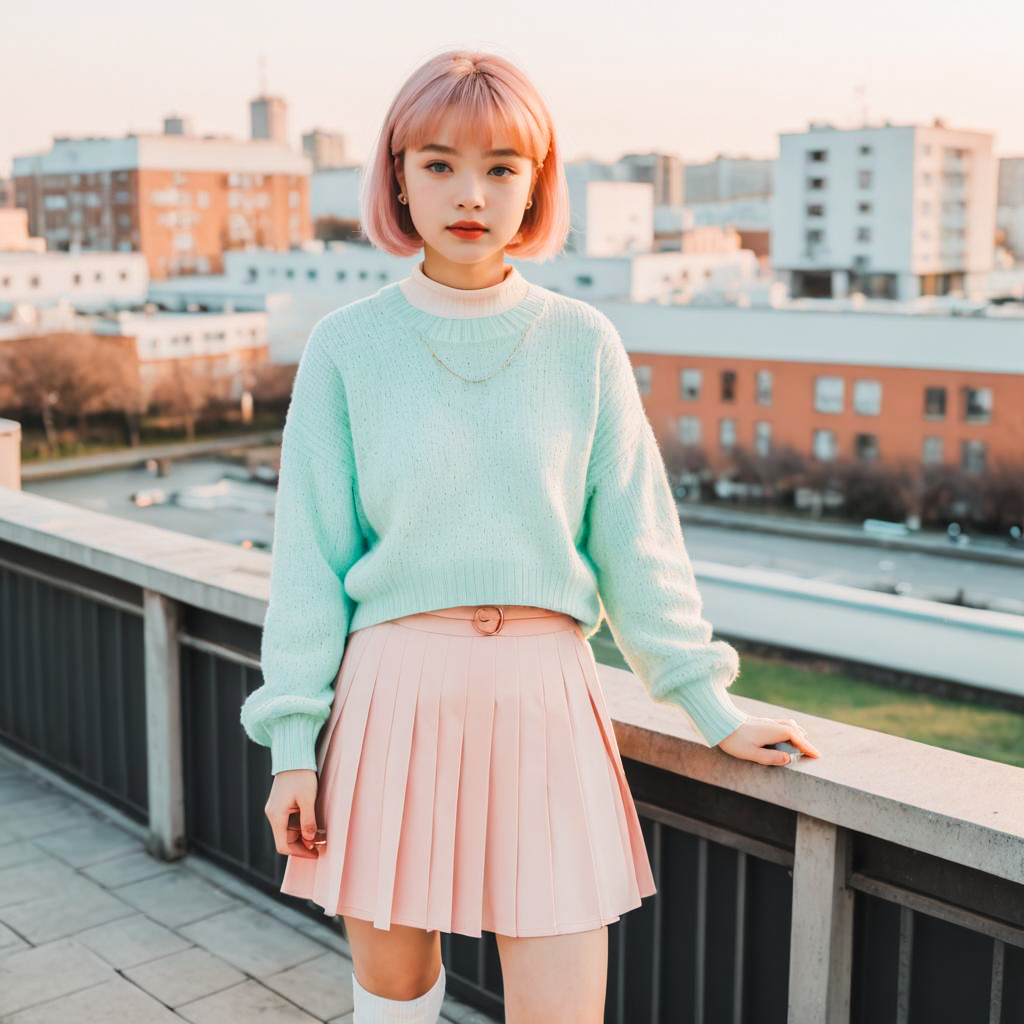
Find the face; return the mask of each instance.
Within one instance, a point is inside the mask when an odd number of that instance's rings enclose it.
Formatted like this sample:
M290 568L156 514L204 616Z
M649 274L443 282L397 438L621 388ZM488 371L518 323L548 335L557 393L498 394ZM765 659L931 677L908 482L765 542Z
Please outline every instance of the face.
M493 141L495 149L486 151L464 139L458 142L445 124L422 149L406 149L403 158L396 158L396 175L407 198L411 218L424 243L426 264L436 267L446 267L457 275L469 271L469 265L502 267L505 248L516 236L521 226L527 201L531 198L536 175L533 160L527 155L515 152L514 144L497 136ZM477 222L485 228L482 232L460 234L451 227L461 221Z

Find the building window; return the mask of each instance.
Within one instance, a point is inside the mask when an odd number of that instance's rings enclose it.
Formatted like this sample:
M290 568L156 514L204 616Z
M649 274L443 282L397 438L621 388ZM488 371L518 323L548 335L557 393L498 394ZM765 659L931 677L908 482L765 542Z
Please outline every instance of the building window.
M924 415L926 419L944 419L946 415L946 387L926 387L924 401Z
M634 375L636 379L638 388L641 394L649 394L651 386L651 365L641 364L634 366Z
M982 472L985 467L986 443L978 440L963 440L961 447L961 468L969 472Z
M808 160L811 162L827 162L827 150L812 150L808 152Z
M821 177L808 178L807 190L821 190L825 188L825 179Z
M963 397L963 418L965 422L986 423L991 422L992 402L992 389L987 387L980 388L964 387L962 391Z
M857 227L856 241L871 241L871 228L866 226Z
M807 206L806 210L807 216L825 216L825 209L824 204L812 204Z
M837 454L837 443L836 434L833 430L822 428L814 430L812 436L812 452L815 457L822 460L833 460Z
M734 402L736 397L736 371L732 370L723 370L721 373L721 401L726 402Z
M336 270L336 280L340 281L345 280L346 276L346 270Z
M767 456L771 453L772 433L772 424L768 421L755 421L755 448L758 454L762 456Z
M576 277L576 284L580 287L591 287L593 284L593 276L588 274L578 274Z
M922 449L922 462L926 464L937 464L943 462L943 438L934 436L929 436L924 438Z
M677 422L677 429L680 442L685 445L696 445L700 443L701 434L699 417L690 416L681 416Z
M736 419L729 417L720 419L719 441L720 445L723 450L728 450L735 444L736 436Z
M867 201L859 201L858 204L858 213L866 214L870 214L872 211L872 206L871 202Z
M819 376L815 378L814 406L816 411L830 413L841 413L843 409L844 381L842 377L834 376Z
M860 188L869 188L872 184L872 172L869 170L860 170L858 173L858 183Z
M307 268L307 279L312 280L316 280L318 276L318 272L316 268Z
M879 415L881 403L881 382L874 379L859 379L854 381L853 408L855 412L866 415Z
M682 369L680 376L680 392L681 398L688 400L697 400L700 396L702 373L701 369L691 369Z
M764 370L756 372L756 400L757 404L768 406L772 406L773 384L773 376L772 371Z
M871 155L872 151L872 146L867 144L862 144L859 148L859 155L864 156Z
M858 433L855 437L855 456L862 461L873 461L877 459L879 450L877 435L870 433Z

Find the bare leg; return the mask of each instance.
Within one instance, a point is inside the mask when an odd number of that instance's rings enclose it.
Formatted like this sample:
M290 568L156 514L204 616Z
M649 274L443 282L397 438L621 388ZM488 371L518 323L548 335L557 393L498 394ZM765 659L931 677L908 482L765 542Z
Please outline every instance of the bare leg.
M505 998L506 1024L602 1024L604 1016L608 958L608 930L606 926L596 930L552 936L517 938L496 934L502 967Z
M371 922L345 915L344 920L346 933L353 956L354 972L361 986L375 995L394 1000L412 1000L426 993L438 979L441 964L440 933L396 924L392 924L390 930L376 929Z

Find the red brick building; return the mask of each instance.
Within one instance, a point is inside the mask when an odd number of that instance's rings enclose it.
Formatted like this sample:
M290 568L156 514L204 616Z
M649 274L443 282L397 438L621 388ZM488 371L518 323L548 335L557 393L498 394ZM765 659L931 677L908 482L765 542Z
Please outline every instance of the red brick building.
M238 140L227 137L174 134L134 134L119 138L56 138L49 152L15 157L13 175L15 205L28 211L30 235L44 237L50 250L140 251L145 255L152 279L190 273L221 273L224 250L252 246L283 251L313 237L309 206L309 159L283 144L265 139Z
M595 302L616 324L630 353L650 421L661 441L670 438L703 447L715 467L722 465L736 443L763 454L785 444L808 456L943 462L979 470L998 458L1019 459L1024 451L1024 319L1020 318L690 307Z

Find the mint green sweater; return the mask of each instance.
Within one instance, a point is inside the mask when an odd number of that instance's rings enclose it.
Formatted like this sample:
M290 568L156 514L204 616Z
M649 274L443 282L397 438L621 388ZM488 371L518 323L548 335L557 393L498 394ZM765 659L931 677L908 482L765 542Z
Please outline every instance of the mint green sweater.
M263 682L242 704L240 720L250 740L271 748L272 772L316 768L315 741L330 712L335 681L349 632L406 614L470 604L518 604L570 613L591 638L606 615L617 647L654 700L682 707L710 746L720 742L748 718L725 692L740 672L735 648L712 637L683 538L678 512L623 342L610 319L590 304L529 283L513 267L503 282L484 290L451 289L424 276L421 263L410 277L330 312L315 324L300 359L284 427L273 541L270 595L260 644ZM463 377L483 377L502 364L532 324L533 329L503 369L488 381L468 383L446 370L430 351Z

